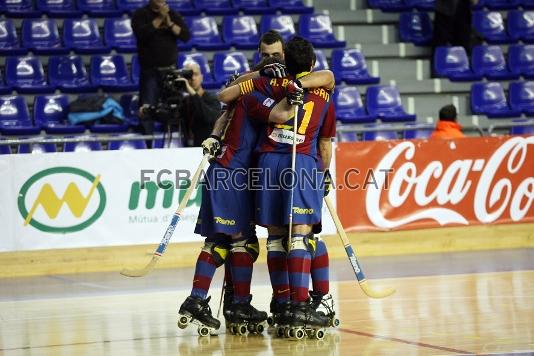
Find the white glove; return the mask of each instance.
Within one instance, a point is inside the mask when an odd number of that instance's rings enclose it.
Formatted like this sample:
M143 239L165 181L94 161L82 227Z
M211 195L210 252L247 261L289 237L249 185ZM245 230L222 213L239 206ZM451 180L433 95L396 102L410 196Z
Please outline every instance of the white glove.
M208 154L213 157L215 157L220 154L221 150L221 142L220 138L212 134L209 138L205 139L202 143L203 152L204 154Z

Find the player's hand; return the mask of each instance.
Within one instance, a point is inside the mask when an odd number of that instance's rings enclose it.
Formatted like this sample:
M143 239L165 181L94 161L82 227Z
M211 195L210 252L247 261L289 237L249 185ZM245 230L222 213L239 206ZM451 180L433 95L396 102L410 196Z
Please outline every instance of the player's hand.
M221 152L221 141L219 137L215 135L211 135L210 137L206 139L202 142L203 154L208 154L212 157L214 157L218 156Z
M324 196L326 197L329 193L332 188L332 178L330 173L328 169L324 171Z
M271 64L265 65L259 72L260 76L263 76L271 78L282 78L287 76L287 70L285 65L281 63L273 63Z
M298 80L294 80L289 82L286 87L286 95L287 101L289 105L303 105L304 93L304 91L301 84Z

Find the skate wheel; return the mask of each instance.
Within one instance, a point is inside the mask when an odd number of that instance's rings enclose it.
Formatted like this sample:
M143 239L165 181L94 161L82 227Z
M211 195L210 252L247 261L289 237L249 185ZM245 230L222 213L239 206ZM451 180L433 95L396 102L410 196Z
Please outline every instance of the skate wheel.
M238 332L237 326L236 325L232 325L231 323L230 328L230 330L233 335L236 335Z
M332 326L335 327L339 327L340 323L340 320L336 318L332 321Z
M294 330L294 337L296 340L300 340L304 338L306 334L304 330L302 329L296 329L298 330Z
M315 338L319 340L322 340L323 339L325 335L325 331L321 329L319 330L317 330L315 334Z
M263 333L264 329L265 329L264 325L260 324L258 324L255 329L256 333L260 334Z
M282 327L278 327L276 330L276 335L279 337L284 337L284 328Z
M292 331L294 331L290 328L285 328L284 330L284 334L286 338L291 338L292 336Z
M204 326L200 327L199 326L198 331L197 329L199 335L204 337L209 335L209 328L208 328Z
M270 316L267 318L267 322L269 326L273 326L274 324L274 318Z
M180 316L182 317L179 317L177 324L180 329L185 329L187 327L188 323L188 318L184 316Z
M255 333L256 331L256 325L254 324L248 324L247 327L248 332L251 333Z
M238 326L238 331L239 335L244 336L242 335L246 335L247 331L247 325L243 324L242 324Z

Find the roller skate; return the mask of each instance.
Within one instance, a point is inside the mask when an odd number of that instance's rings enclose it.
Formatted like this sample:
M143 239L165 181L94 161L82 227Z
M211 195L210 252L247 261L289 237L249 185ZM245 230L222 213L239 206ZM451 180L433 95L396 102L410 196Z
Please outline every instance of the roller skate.
M251 295L247 301L242 303L233 303L230 308L229 319L230 332L234 335L246 335L247 331L250 333L255 333L259 334L263 332L266 326L267 312L259 311L250 304Z
M290 307L291 305L289 301L285 302L278 302L273 298L270 304L270 308L271 316L268 317L267 320L268 325L275 328L275 332L276 336L280 337L284 337L285 329L290 325L288 325L290 313Z
M335 317L334 302L333 298L331 294L324 295L311 291L310 292L310 303L311 307L319 313L321 313L329 318L329 326L334 327L339 327L340 323L339 319Z
M323 339L325 335L325 328L329 326L329 319L325 314L314 310L309 302L298 302L293 304L291 309L289 326L285 331L285 337L296 340L300 340L306 337L318 339Z
M189 324L193 324L197 325L197 331L200 336L207 336L211 334L220 327L220 321L213 317L209 305L210 297L204 300L197 297L189 296L180 307L179 311L178 328L185 329Z

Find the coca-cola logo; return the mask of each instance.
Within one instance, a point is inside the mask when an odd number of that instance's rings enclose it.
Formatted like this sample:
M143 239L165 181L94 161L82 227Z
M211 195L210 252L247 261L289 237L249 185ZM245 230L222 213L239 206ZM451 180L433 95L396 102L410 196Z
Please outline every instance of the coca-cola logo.
M524 177L526 163L532 162L532 153L529 161L527 160L528 146L534 143L534 136L528 137L517 136L507 140L495 150L489 158L458 159L447 165L439 160L433 160L424 166L413 163L417 152L417 145L412 141L404 141L395 146L383 157L375 168L378 171L394 171L393 175L389 177L385 175L375 175L376 184L369 186L366 192L365 207L368 218L377 227L390 229L426 219L431 219L441 225L452 224L468 224L468 218L454 207L461 203L465 203L466 196L473 196L472 207L474 215L480 223L490 223L496 221L507 211L512 221L519 221L525 217L532 205L534 198L534 173L531 169L524 178L517 179L518 173L522 172ZM395 218L387 218L384 213L385 205L400 212L408 200L413 201L419 209L405 209L407 213ZM455 145L455 141L450 141L450 145Z

